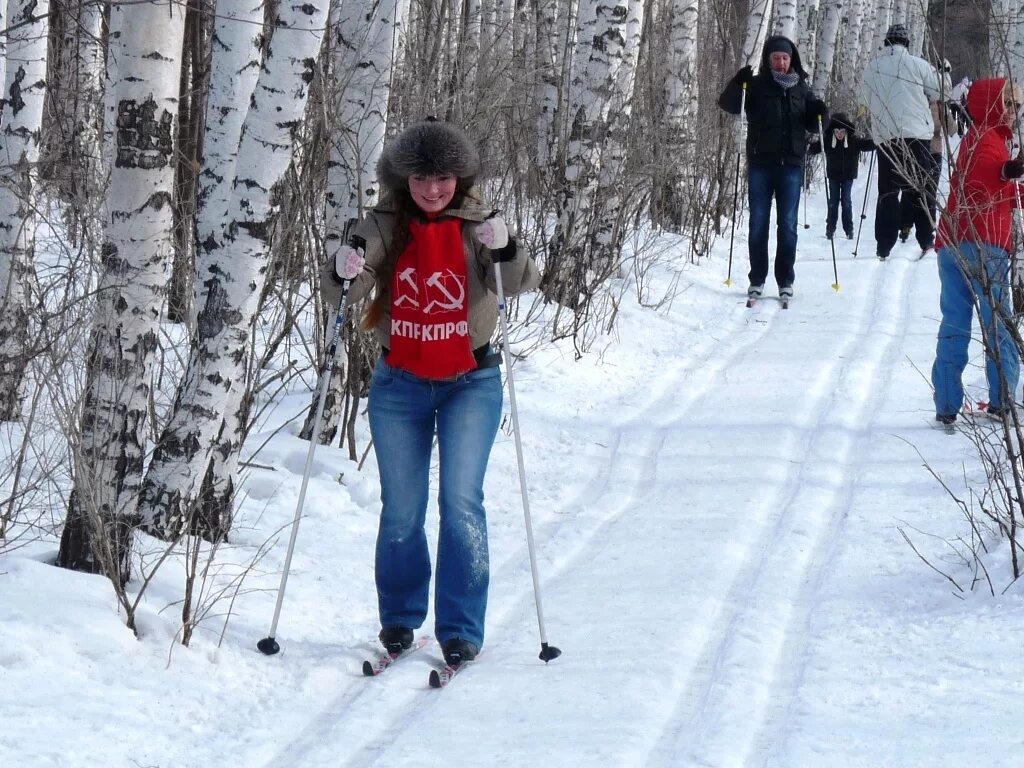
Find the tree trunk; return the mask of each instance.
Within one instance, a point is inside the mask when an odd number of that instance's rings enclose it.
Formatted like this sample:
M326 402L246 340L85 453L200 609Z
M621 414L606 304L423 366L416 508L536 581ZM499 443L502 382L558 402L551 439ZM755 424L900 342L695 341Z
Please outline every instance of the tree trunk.
M823 9L824 15L819 30L819 35L817 45L817 58L812 82L817 93L824 95L828 92L832 70L839 27L844 15L846 4L849 0L823 0L824 5Z
M128 578L128 546L141 483L146 441L153 352L156 348L172 250L173 141L177 107L184 13L180 6L161 2L139 2L111 8L108 128L114 132L109 153L113 159L107 205L111 216L105 236L95 322L90 342L79 444L75 448L74 486L57 563L66 567L107 574L114 581Z
M813 64L816 60L816 41L819 18L819 0L800 0L798 8L798 46L800 55L805 67L813 68Z
M386 128L397 29L402 25L406 11L406 0L388 0L384 3L366 0L345 4L339 11L338 21L330 27L337 30L333 48L333 99L330 156L327 172L325 256L328 263L332 263L338 251L345 244L345 232L350 221L361 216L376 204L379 194L375 169L382 150ZM347 397L344 355L339 355L335 363L318 437L321 444L329 444L337 433ZM319 392L314 392L306 421L300 434L308 439L312 434ZM326 307L324 321L332 325L337 307ZM350 331L358 333L358 319L350 317L346 324Z
M0 421L20 419L24 372L32 354L29 342L29 314L31 302L31 277L34 259L36 194L41 122L46 84L48 1L44 0L24 0L10 3L8 16L12 24L7 40L8 59L0 123L0 155L5 159L0 171Z
M797 0L777 0L775 8L775 18L773 34L782 35L795 42L797 38L798 18L798 5Z
M234 387L244 385L246 353L252 325L267 276L271 234L279 204L275 190L292 164L294 135L302 120L327 19L325 6L310 3L299 5L281 4L242 129L219 261L204 281L206 293L184 379L178 389L170 421L158 443L142 494L140 512L144 527L156 536L171 539L192 528L192 515Z
M743 60L747 64L757 67L760 62L762 50L767 37L772 10L772 0L751 0L750 8L747 20L747 28L743 48Z

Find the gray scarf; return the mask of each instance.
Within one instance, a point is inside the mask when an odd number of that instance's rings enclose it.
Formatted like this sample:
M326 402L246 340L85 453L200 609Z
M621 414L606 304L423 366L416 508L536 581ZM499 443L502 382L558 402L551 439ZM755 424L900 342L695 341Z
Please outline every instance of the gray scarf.
M799 81L800 76L798 72L791 72L783 74L771 69L771 73L773 80L784 89L790 88L796 85Z

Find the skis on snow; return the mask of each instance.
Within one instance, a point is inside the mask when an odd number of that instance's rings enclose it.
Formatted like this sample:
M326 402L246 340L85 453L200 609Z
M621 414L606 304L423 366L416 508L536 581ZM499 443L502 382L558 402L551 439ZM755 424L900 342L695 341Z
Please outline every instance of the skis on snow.
M746 308L753 308L760 302L771 297L765 297L748 297L746 304ZM777 299L782 309L788 309L792 299L780 297Z
M362 670L364 675L370 677L378 676L395 663L404 659L427 646L432 640L431 636L425 635L417 639L410 648L404 650L397 654L393 654L382 650L375 660L364 660Z
M472 662L464 662L458 665L454 666L446 664L439 669L431 670L428 680L429 687L437 689L447 686L458 673Z

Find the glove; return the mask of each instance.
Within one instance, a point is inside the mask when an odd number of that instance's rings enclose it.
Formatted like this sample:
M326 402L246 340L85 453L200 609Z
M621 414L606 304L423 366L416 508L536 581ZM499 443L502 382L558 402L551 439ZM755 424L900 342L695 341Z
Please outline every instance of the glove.
M733 79L734 83L739 86L742 87L749 84L753 78L753 71L752 66L748 65L741 68L736 74Z
M1024 159L1020 154L1013 159L1006 162L1002 168L1002 176L1003 180L1017 179L1024 175Z
M493 251L499 251L505 248L509 241L509 235L506 223L500 215L494 215L475 227L474 234L477 240L487 248Z
M335 263L334 276L340 281L353 280L362 270L365 260L363 248L354 248L349 245L343 245L338 251L335 257Z
M809 103L808 108L810 113L815 119L819 119L823 122L827 116L828 112L826 103L820 99L815 99Z

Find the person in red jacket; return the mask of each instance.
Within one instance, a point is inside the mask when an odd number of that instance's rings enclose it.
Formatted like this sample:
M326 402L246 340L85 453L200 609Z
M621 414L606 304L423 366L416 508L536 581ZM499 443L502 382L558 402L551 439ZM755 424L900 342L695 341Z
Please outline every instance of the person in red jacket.
M987 360L986 371L989 393L988 413L1000 419L1012 409L1019 376L1020 354L1005 325L1010 314L1009 253L1011 246L1012 213L1018 194L1016 180L1024 174L1024 157L1010 157L1014 126L1024 95L1020 88L1001 78L976 81L967 96L968 109L974 122L961 144L951 179L947 206L940 219L937 241L941 316L932 379L937 422L952 425L963 404L964 394L961 376L967 365L974 306L978 308Z

